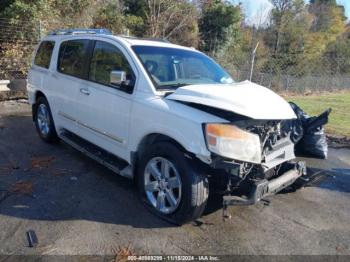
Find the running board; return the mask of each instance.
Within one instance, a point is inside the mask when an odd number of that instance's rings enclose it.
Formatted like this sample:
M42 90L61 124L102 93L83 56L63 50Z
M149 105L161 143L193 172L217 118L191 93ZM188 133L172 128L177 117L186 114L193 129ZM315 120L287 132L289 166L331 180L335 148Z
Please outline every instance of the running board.
M131 179L133 178L133 174L131 166L125 161L117 157L103 149L70 132L66 130L59 135L63 141L79 151L94 160L116 173L120 175Z

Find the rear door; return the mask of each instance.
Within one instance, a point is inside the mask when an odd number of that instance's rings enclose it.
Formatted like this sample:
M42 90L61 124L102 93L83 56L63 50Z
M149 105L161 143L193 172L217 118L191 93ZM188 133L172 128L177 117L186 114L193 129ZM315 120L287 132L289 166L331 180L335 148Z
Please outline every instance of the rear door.
M52 92L53 101L55 112L54 111L56 128L60 133L60 129L66 129L77 134L78 130L77 121L79 117L77 99L82 84L87 78L88 74L89 48L91 48L91 41L87 39L74 39L68 40L62 42L59 48L57 63L57 70L52 72L49 85Z
M128 153L126 149L128 141L129 121L130 111L132 103L132 86L126 88L122 86L111 85L110 76L111 71L122 71L126 72L126 78L133 83L135 83L136 78L131 60L125 50L115 42L106 40L104 41L96 40L92 51L90 64L88 81L81 83L77 99L78 105L78 113L79 135L87 140L124 159L128 159Z

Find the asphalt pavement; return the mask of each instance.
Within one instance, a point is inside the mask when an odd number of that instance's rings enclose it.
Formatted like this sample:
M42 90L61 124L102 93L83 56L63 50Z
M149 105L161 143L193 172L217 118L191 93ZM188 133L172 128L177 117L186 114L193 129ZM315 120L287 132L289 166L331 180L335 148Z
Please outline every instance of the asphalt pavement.
M41 141L37 135L31 118L29 105L23 102L0 102L0 255L20 254L73 255L110 255L127 246L135 254L171 254L175 255L198 254L217 255L222 254L307 255L350 255L350 150L339 146L330 148L328 160L305 159L309 167L321 174L320 180L297 190L287 190L271 198L270 204L259 203L255 206L241 207L229 207L232 219L223 221L220 200L212 196L203 217L197 222L177 227L161 220L148 212L138 200L136 189L132 182L115 174L81 154L62 142L56 145L49 145ZM32 249L28 245L26 232L31 229L35 231L40 245Z

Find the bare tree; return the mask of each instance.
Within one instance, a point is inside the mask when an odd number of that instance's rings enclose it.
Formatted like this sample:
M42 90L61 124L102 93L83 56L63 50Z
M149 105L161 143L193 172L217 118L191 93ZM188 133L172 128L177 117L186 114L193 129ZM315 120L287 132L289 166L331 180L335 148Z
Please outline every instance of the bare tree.
M197 16L195 8L183 0L178 1L168 0L146 0L149 12L146 14L147 18L147 22L149 27L148 31L148 35L152 37L171 38L175 34L187 27L192 23L196 22Z

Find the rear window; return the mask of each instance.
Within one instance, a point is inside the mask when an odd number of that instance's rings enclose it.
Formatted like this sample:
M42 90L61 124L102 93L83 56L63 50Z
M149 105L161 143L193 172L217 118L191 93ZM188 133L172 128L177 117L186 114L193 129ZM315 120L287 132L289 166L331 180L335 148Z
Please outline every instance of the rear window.
M60 47L58 65L58 71L62 73L74 76L80 78L86 78L86 72L87 72L86 68L88 59L87 54L88 56L89 40L85 39L81 40L73 40L67 41L62 43Z
M38 49L34 60L34 64L41 67L46 68L48 69L50 64L51 58L55 43L52 41L43 41L40 45Z

